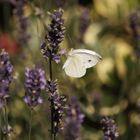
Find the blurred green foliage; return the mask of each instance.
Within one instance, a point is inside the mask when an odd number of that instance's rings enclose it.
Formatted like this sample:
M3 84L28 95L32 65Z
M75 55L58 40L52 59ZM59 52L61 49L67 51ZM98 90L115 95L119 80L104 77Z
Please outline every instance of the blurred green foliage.
M47 14L48 11L52 11L60 6L64 9L64 15L66 30L65 39L61 45L62 48L66 48L67 51L73 48L82 48L94 50L103 56L103 61L93 68L89 69L84 77L79 79L74 79L66 76L62 68L62 66L67 57L63 57L60 65L53 64L53 77L58 79L60 92L68 97L74 95L78 97L81 103L81 107L86 116L83 125L81 136L83 140L102 140L103 134L100 127L99 120L100 122L100 117L105 115L113 117L116 121L119 133L118 140L140 140L140 62L139 57L136 56L134 52L135 38L133 37L132 30L130 27L129 15L140 7L140 0L91 0L93 1L88 0L87 3L83 0L39 0L33 0L28 4L24 6L24 13L29 19L28 32L31 37L27 46L20 48L18 53L16 52L11 54L11 59L14 66L14 76L15 78L11 86L10 92L11 96L8 107L9 121L14 130L15 134L12 135L12 140L28 140L28 130L30 118L30 111L23 101L24 92L24 73L26 67L32 67L35 65L43 67L46 72L46 77L48 77L48 66L46 61L42 58L39 46L44 37L45 31L50 19ZM31 139L40 140L49 139L50 118L49 113L48 95L44 92L43 94L45 102L36 109L33 116L32 133ZM1 24L1 28L0 35L7 34L16 42L18 34L17 29L17 21L15 15L10 11L15 9L10 2L9 7L9 12L3 12L1 21L4 20ZM88 21L83 32L81 32L80 26ZM58 139L63 139L63 132L58 137ZM88 11L85 16L86 17L81 19L85 11ZM1 6L5 2L0 2Z

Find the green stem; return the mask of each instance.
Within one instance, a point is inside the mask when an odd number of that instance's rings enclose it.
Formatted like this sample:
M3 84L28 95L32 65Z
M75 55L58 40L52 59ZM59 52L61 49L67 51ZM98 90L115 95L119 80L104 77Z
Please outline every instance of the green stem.
M56 135L55 137L54 126L54 122L53 118L54 114L54 102L55 101L51 100L51 140L55 140ZM49 67L50 77L51 82L52 80L52 60L50 57L49 62ZM51 94L53 94L52 92Z
M3 132L2 125L2 121L1 110L0 111L0 139L2 140L3 138Z
M6 132L5 137L4 135L5 139L6 140L7 138L7 132L9 131L8 128L9 122L8 124L8 119L7 106L7 102L5 98L4 101L5 102L4 105L4 111L3 109L4 115L4 128Z
M5 105L4 110L4 117L5 121L6 131L8 130L8 120L7 109Z
M33 111L34 110L30 109L30 118L29 131L29 140L31 140L31 136L32 126L32 119Z
M49 68L50 76L50 80L52 80L52 59L50 57L49 62Z

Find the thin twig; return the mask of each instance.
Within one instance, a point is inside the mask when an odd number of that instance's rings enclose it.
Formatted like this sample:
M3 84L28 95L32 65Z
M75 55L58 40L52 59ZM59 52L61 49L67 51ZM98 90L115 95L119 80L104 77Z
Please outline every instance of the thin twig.
M29 131L29 140L31 140L31 136L32 126L32 119L33 109L31 107L30 112L30 118Z
M9 132L8 127L9 123L8 122L8 118L7 107L7 103L5 98L4 101L5 102L4 105L4 111L3 109L4 115L4 131L6 132L5 136L5 140L7 139L7 131L9 134L8 130ZM4 132L3 131L3 133L4 133Z
M8 129L8 123L9 125L8 118L7 107L7 103L5 98L5 104L4 108L5 114L5 120L6 128L6 132Z
M3 135L2 122L2 116L0 111L0 139L2 140L3 139Z
M53 118L54 114L54 102L51 98L51 140L55 140L54 126L54 122ZM50 76L50 80L52 80L52 60L50 56L49 61L49 68ZM53 94L52 92L51 94Z
M53 59L49 58L49 68L50 76L50 80L52 80L52 60Z
M55 132L54 134L54 139L52 140L55 140L56 136Z

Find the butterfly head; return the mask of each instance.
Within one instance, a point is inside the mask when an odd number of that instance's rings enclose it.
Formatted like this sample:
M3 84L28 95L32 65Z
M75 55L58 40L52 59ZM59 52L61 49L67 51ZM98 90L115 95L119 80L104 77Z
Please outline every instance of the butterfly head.
M72 47L71 49L68 53L68 56L72 56L73 55L73 51L74 49Z

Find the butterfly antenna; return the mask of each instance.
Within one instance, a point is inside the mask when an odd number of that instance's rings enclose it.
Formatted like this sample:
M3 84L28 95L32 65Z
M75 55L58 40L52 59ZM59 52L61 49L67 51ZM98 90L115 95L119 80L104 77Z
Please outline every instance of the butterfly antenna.
M104 59L101 57L99 57L99 61L102 61Z
M50 8L52 7L52 0L48 0L48 8ZM49 9L49 10L50 10L51 9Z
M66 33L66 35L68 38L70 42L70 45L73 46L74 46L74 43L72 39L68 33Z

